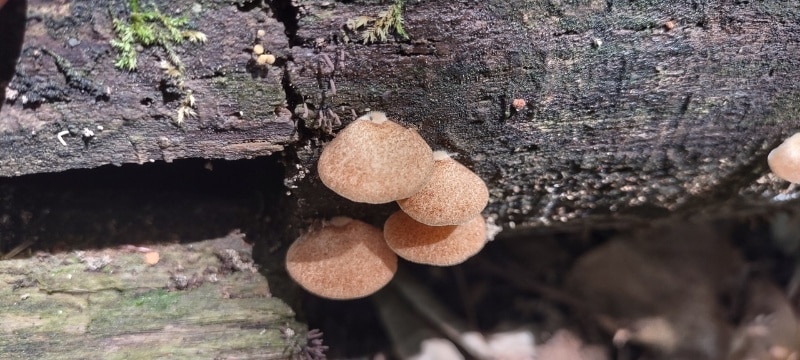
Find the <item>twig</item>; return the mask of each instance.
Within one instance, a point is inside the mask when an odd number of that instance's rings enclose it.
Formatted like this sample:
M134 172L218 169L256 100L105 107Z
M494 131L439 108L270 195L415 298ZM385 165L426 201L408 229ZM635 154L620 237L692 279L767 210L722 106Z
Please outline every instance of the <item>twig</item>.
M430 295L428 291L415 282L412 278L399 270L391 283L416 310L438 328L445 336L464 350L469 356L478 360L489 359L491 351L486 341L480 333L467 330L466 324Z
M594 319L601 329L613 335L620 327L615 320L605 314L601 314L594 311L585 303L562 291L526 278L510 275L513 274L525 273L517 269L505 269L491 262L476 256L475 260L482 268L503 279L521 289L531 291L558 303L568 306L574 310L589 314Z
M26 239L24 242L18 245L11 250L6 254L1 257L0 258L0 259L5 260L10 259L17 255L23 251L31 246L35 241L36 240Z
M452 268L460 296L464 304L465 312L467 316L467 320L470 326L477 328L477 317L475 309L475 302L472 296L470 296L467 290L467 283L463 268L459 266L452 267Z

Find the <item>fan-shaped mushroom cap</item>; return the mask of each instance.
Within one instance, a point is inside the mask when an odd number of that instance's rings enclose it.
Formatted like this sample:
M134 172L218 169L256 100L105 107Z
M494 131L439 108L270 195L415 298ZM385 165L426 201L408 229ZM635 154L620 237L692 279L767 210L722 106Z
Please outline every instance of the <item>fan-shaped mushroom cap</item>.
M375 204L385 203L409 197L418 191L429 179L433 170L433 159L432 150L417 132L386 119L385 114L378 112L373 112L354 121L341 131L323 150L318 163L318 170L320 178L324 184L338 194L352 201Z
M288 249L286 257L286 267L289 274L297 283L310 292L322 297L333 299L351 299L365 297L377 291L391 280L397 269L397 256L386 244L380 229L360 221L344 217L336 217L325 223L319 228L313 230L297 239Z
M800 133L796 133L787 139L781 144L770 152L768 156L768 163L771 170L775 175L787 181L794 183L800 183Z
M420 191L408 198L397 201L402 210L414 219L424 224L432 226L457 225L470 220L484 209L488 202L489 194L486 185L482 179L473 172L453 159L444 151L435 151L434 156L434 170L431 178Z
M389 247L401 257L412 262L441 266L455 265L464 261L476 254L482 249L486 241L486 222L480 214L474 215L472 219L462 225L444 226L429 226L418 222L410 217L404 211L397 211L387 219L384 225L384 236Z

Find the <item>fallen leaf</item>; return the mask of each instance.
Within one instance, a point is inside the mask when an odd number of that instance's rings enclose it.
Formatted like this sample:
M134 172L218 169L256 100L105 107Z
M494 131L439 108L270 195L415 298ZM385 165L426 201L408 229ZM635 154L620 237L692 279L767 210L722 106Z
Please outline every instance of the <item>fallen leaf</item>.
M720 230L704 225L674 221L630 236L615 238L580 257L567 277L566 289L577 298L583 299L594 314L611 317L617 329L607 329L613 333L615 345L622 347L631 344L641 345L651 353L649 358L658 359L689 358L695 360L723 358L728 352L732 326L725 317L726 310L718 300L733 290L727 287L742 273L743 263L740 256Z

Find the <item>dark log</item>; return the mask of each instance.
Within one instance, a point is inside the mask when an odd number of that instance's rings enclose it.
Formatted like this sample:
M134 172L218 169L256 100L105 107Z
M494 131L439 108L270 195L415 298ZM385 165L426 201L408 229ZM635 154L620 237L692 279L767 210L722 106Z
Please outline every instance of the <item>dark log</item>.
M344 27L348 19L361 15L377 16L389 3L362 1L344 3L302 1L296 37L288 70L294 89L305 95L306 107L337 110L341 118L370 109L385 110L390 117L417 128L433 147L457 153L457 159L480 174L489 183L491 198L486 214L506 228L566 224L573 227L629 224L675 212L698 210L736 200L750 206L771 206L773 197L788 185L767 173L766 152L800 127L800 89L796 80L800 77L800 2L651 1L588 1L580 2L528 1L450 2L433 1L407 2L403 13L410 40L364 45ZM320 147L303 148L299 158L309 174L298 190L306 216L351 212L365 216L373 210L343 204L339 198L326 203L312 168ZM334 71L325 71L324 57L341 60ZM514 99L524 99L528 105L518 111L512 106ZM317 120L312 113L305 123L309 127Z
M179 125L176 120L181 101L171 78L160 66L160 60L167 59L167 53L159 45L143 48L138 57L138 68L134 73L115 68L117 53L109 43L115 36L111 18L126 19L130 12L126 1L97 3L89 1L74 1L56 4L48 1L29 1L27 5L24 42L14 76L7 88L5 104L0 119L0 145L4 150L0 162L0 175L6 176L96 167L107 164L138 163L194 157L236 159L268 155L281 149L293 140L294 126L286 107L280 67L255 67L250 50L260 28L270 35L260 40L264 46L279 55L288 47L282 24L259 9L244 12L232 4L210 2L192 7L192 2L141 4L145 10L157 5L169 16L189 16L191 27L206 33L209 39L204 45L185 42L174 49L184 64L185 91L190 91L196 100L196 117L188 117ZM11 1L3 11L9 13L25 1ZM67 131L63 138L67 145L61 144L56 134ZM93 136L84 135L86 130L93 132Z
M175 49L186 65L186 85L197 98L197 116L179 125L174 122L178 103L161 86L166 76L158 64L167 55L157 46L142 49L139 70L130 73L114 68L112 16L125 16L125 2L97 6L85 0L56 5L40 1L29 1L24 44L10 89L16 91L2 109L0 175L12 175L191 157L236 159L288 150L287 182L298 202L297 218L350 214L379 222L392 207L376 208L350 204L322 187L314 173L314 162L324 142L337 130L336 116L345 124L369 109L386 111L390 117L417 129L434 148L447 150L488 181L492 197L486 216L507 228L565 223L576 226L633 223L673 212L698 209L735 199L767 206L787 184L768 174L764 161L767 151L797 129L800 68L800 4L793 2L654 1L638 2L593 1L581 2L527 1L453 2L430 1L406 2L402 13L409 38L405 40L389 29L387 41L367 44L346 23L361 16L377 17L393 3L370 1L338 2L333 1L259 2L170 2L168 14L187 14L193 27L208 34L206 45L182 44ZM278 60L273 66L257 66L249 49L259 40ZM88 87L73 86L58 59L66 60ZM94 130L95 136L81 141L82 129ZM527 101L519 110L511 106L514 98ZM70 130L62 146L55 134ZM265 29L268 35L257 41L258 29Z

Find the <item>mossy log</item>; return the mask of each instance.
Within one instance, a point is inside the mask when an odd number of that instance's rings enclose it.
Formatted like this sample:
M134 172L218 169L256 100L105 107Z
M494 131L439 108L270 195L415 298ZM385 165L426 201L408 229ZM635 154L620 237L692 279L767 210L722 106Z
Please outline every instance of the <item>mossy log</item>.
M24 174L132 162L186 158L238 158L264 155L283 150L288 159L287 182L299 205L295 213L302 219L343 214L377 219L388 212L350 204L323 188L314 174L314 163L323 144L336 130L369 109L386 111L391 118L418 129L432 147L449 151L488 182L492 196L486 215L505 228L524 226L626 224L681 210L695 210L733 200L744 200L748 206L770 206L771 199L787 185L768 174L765 161L767 151L797 129L800 110L800 3L793 1L744 2L655 0L630 2L608 1L407 1L402 10L407 40L389 27L385 42L364 43L361 33L393 3L381 1L282 0L241 2L211 1L153 1L150 5L188 16L192 28L205 32L210 40L203 45L185 43L174 48L186 66L186 85L196 97L197 115L178 126L174 120L179 103L164 93L165 75L158 62L166 56L158 46L142 48L139 69L131 73L114 68L112 17L126 14L125 1L103 5L77 0L57 5L37 0L28 2L24 42L10 87L16 100L7 100L0 114L0 175ZM90 87L73 87L51 53L65 59ZM278 60L265 68L254 63L251 48L261 42ZM351 30L346 24L362 16L368 26ZM91 139L81 139L83 129L94 130L102 126ZM44 99L27 106L21 97ZM55 136L68 130L63 146ZM525 100L525 106L513 107L514 99ZM257 39L259 28L268 35Z
M6 149L0 157L0 175L6 176L96 167L108 164L140 163L188 158L242 159L268 155L284 149L284 145L293 141L295 128L285 104L286 98L282 83L283 71L277 66L254 67L250 50L260 29L269 34L259 41L271 51L285 51L288 47L282 24L262 11L242 11L231 3L210 1L193 7L194 2L142 2L143 9L157 9L172 17L188 16L190 23L187 27L204 31L209 38L205 44L184 42L171 47L186 69L179 74L169 74L162 64L170 56L163 47L135 45L140 49L136 71L131 72L115 68L118 54L109 44L116 37L113 20L127 21L131 11L127 1L72 1L60 3L14 0L2 10L4 33L24 32L24 42L20 44L3 43L3 53L12 54L14 45L22 47L14 72L0 76L0 84L11 75L0 117L0 147ZM194 97L193 114L180 121L178 112L189 93Z
M0 353L4 359L224 359L286 359L298 356L306 344L305 327L294 321L294 313L283 301L272 297L266 280L253 265L250 245L244 242L242 234L232 233L226 237L194 243L150 246L146 248L132 246L51 254L42 253L26 259L0 261Z

